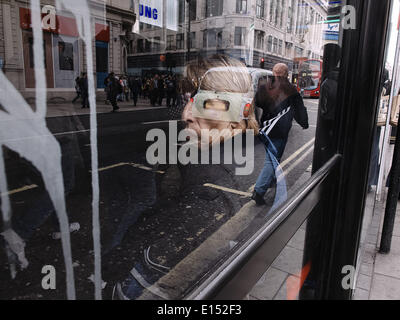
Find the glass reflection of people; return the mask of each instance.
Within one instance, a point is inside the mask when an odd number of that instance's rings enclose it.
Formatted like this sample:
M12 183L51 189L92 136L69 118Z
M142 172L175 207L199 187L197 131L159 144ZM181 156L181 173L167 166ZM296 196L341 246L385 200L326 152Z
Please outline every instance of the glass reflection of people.
M83 73L81 78L80 79L80 87L82 99L82 109L90 107L89 102L88 82L87 73Z
M339 74L339 64L341 56L341 48L336 44L331 43L325 45L323 64L323 75L321 81L319 116L317 128L315 150L313 162L313 172L315 172L323 166L334 154L334 128L333 124L336 112L337 93Z
M233 158L231 163L223 163L225 142L233 142L242 141L241 150L242 154L248 150L247 139L243 139L243 134L250 134L254 138L259 128L255 117L253 104L248 108L242 117L239 111L244 105L237 102L238 95L247 95L252 89L252 79L246 67L239 60L219 55L191 63L187 67L187 77L192 80L192 95L184 109L182 116L186 129L197 134L198 138L192 145L196 148L214 148L219 144L221 164L181 163L156 166L165 173L157 176L157 199L151 210L146 213L146 221L135 225L130 234L137 239L137 243L125 244L127 248L119 251L134 250L137 254L124 281L118 281L115 292L121 299L139 299L179 298L186 286L195 280L196 274L189 274L175 280L182 283L173 288L159 283L168 280L168 271L179 263L241 209L249 201L235 194L205 186L206 184L221 185L227 188L237 189L244 184L243 177L235 174L235 169L238 165ZM230 251L229 243L222 238L220 243L214 243L213 248L207 248L208 258L201 261L193 261L199 274L208 270L220 255ZM205 134L211 139L201 141ZM182 238L182 233L186 234L189 240ZM119 258L113 257L113 264ZM250 92L252 100L255 92ZM127 234L125 239L133 239ZM185 83L183 91L188 90ZM142 244L146 237L146 246ZM214 96L221 95L219 99ZM217 137L218 132L222 133Z
M262 123L268 123L272 120L278 120L268 134L269 141L263 140L266 147L266 156L263 168L257 180L254 190L252 198L259 205L265 205L264 197L266 193L276 180L275 173L275 169L276 161L280 162L288 140L288 136L292 126L293 118L304 129L309 128L308 119L308 114L301 97L295 88L288 80L288 70L287 66L283 64L275 65L274 72L274 76L269 79L266 85L261 86L256 94L255 102L257 107L263 109Z

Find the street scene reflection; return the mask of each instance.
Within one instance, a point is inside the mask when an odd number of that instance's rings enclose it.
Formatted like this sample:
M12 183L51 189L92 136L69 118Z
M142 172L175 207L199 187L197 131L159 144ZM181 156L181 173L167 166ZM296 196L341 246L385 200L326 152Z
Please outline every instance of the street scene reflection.
M0 166L1 218L0 243L0 299L182 299L201 283L204 277L236 252L317 170L312 165L319 104L327 122L333 120L332 97L336 95L339 57L339 24L328 19L328 2L324 0L168 0L112 1L104 0L10 1L0 0L0 123ZM55 272L54 279L42 269L53 265ZM324 50L331 53L331 61L324 57ZM331 69L322 76L324 67ZM46 282L52 289L43 289Z

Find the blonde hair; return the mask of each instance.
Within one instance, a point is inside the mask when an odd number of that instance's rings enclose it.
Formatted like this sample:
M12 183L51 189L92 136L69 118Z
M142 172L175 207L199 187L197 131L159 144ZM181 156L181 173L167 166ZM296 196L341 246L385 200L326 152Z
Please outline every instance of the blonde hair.
M205 90L238 93L248 93L252 88L252 79L249 72L238 72L236 68L241 68L246 69L246 66L238 60L224 55L214 55L208 58L202 58L198 60L190 62L187 67L187 76L192 82L195 88ZM240 124L244 132L246 129L253 130L256 136L258 133L259 127L255 115L255 105L253 101L248 120L242 120ZM209 69L225 67L227 69L216 72L207 72Z

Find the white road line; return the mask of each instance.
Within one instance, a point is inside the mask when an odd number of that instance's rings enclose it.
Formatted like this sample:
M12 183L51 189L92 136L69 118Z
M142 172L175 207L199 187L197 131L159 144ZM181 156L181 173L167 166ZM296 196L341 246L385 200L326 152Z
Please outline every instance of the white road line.
M311 153L313 152L314 148L314 146L313 146L309 149L299 158L286 170L283 173L283 174L285 177L299 164Z
M245 192L233 189L220 186L213 184L207 183L203 185L203 186L212 188L220 190L239 195L247 197L251 197L252 196L252 192L254 189L255 184L248 190L251 192ZM277 179L283 179L281 178L285 177L306 158L309 154L313 152L314 148L314 146L312 146L286 170L284 171L282 176Z
M124 166L130 166L147 171L150 171L161 174L165 174L164 171L157 170L155 171L151 168L140 164L123 162L120 163L101 168L98 169L99 173L105 171ZM204 186L209 187L236 194L247 197L251 197L251 193L255 185L250 188L249 192L245 192L232 189L212 184L204 184ZM283 168L315 141L315 138L314 138L300 148L280 165ZM33 189L39 187L36 185L28 185L30 186L25 186L18 189L12 190L6 194L10 195L22 192ZM307 156L310 151L310 149L304 157L304 155L290 167L290 172L293 168L291 167L295 166L303 160Z
M147 171L150 171L161 174L165 174L165 172L163 171L158 170L154 171L152 168L142 165L134 163L118 163L120 164L116 164L101 168L98 169L99 173L100 172L124 166L130 166ZM16 189L10 191L6 193L6 195L10 195L30 190L38 187L37 185L33 184L34 185L29 185ZM3 193L1 193L1 196L3 196Z
M300 148L284 161L281 163L281 167L283 168L290 162L311 145L315 142L315 138L313 138L303 146Z
M283 169L293 160L301 153L305 150L315 142L315 137L308 142L296 151L289 157L280 164L281 168ZM248 192L253 192L254 190L255 184L248 189Z
M153 124L166 123L179 122L182 120L162 120L164 121L159 121L147 122L143 122L141 123L142 125Z

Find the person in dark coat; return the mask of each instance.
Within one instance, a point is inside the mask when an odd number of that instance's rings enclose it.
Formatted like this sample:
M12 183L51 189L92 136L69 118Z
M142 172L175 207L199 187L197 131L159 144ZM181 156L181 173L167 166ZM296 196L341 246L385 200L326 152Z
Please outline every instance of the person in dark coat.
M172 107L176 105L177 97L177 85L176 81L174 77L170 76L166 81L167 99L167 107L170 108L172 103Z
M124 245L135 253L135 257L129 257L132 262L124 278L118 280L113 293L121 299L180 299L189 287L198 281L198 277L210 270L217 261L231 250L229 242L219 231L228 227L223 225L238 213L249 201L235 194L206 186L207 182L236 189L245 180L235 172L240 165L233 158L231 163L209 164L183 163L162 165L157 168L165 173L157 175L157 192L151 209L146 212L146 217L127 233L125 239L132 243ZM200 118L192 111L198 108L195 94L185 107L182 117L187 129L197 133L198 140L205 132L225 129L229 132L222 141L218 139L210 146L207 139L202 147L213 149L221 144L220 155L224 158L224 144L228 141L241 148L240 152L249 151L250 146L243 142L243 135L250 134L253 138L249 144L254 144L254 136L259 131L253 108L250 108L248 117L244 119L236 114L232 118L221 120L217 117L212 118L214 113L210 113L207 118ZM232 67L246 68L234 58L216 56L201 62L188 66L188 79L203 79L199 89L208 91L215 90L227 93L244 93L249 91L252 85L250 74L237 72L227 68L225 72L204 74L211 68ZM206 103L209 108L225 113L220 107L225 105L223 100L215 99ZM234 236L239 237L247 222L240 220L240 231L229 234L229 240L235 241ZM107 260L114 264L118 259L111 255ZM197 258L184 259L196 251ZM124 252L125 260L127 249L123 248L118 252ZM201 214L197 206L206 208ZM197 139L193 143L194 148L198 148ZM104 275L105 281L115 282ZM209 237L215 239L210 247ZM187 267L191 268L196 272L190 272ZM257 209L253 205L251 211ZM188 235L182 239L183 233ZM110 276L116 276L110 271ZM218 234L213 238L214 233Z
M82 109L85 108L89 108L89 101L88 84L88 80L86 72L85 74L84 72L80 80L80 87L82 98Z
M263 115L261 121L265 125L272 120L279 119L268 134L268 137L273 146L272 148L275 159L271 159L271 154L267 151L264 166L257 180L252 199L256 201L257 205L265 205L264 195L276 180L275 173L274 161L280 161L285 149L288 140L288 136L292 126L293 118L304 129L308 129L308 115L302 99L298 92L290 83L287 77L282 77L274 76L269 79L267 84L260 87L257 92L255 100L256 106L263 110Z
M130 77L129 82L129 87L131 91L131 95L134 103L134 106L137 106L138 97L140 93L142 85L142 84L139 78L137 77Z
M119 108L117 104L117 97L122 91L122 89L118 79L117 80L114 73L110 73L109 78L109 83L110 101L113 108L112 112L114 112L118 110Z
M82 79L78 76L75 80L75 86L76 94L77 94L75 98L72 101L72 103L75 103L81 96L80 79Z

